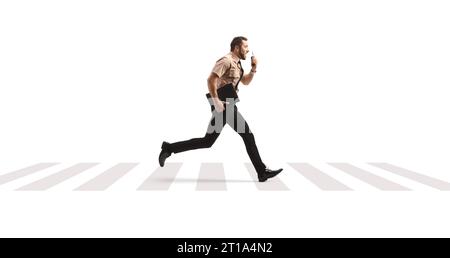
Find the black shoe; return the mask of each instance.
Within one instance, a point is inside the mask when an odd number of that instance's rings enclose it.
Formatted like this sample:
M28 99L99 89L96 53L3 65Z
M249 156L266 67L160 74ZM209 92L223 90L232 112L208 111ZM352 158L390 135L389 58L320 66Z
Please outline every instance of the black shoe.
M162 149L159 156L159 163L161 167L163 167L166 159L170 156L171 156L171 151L169 151L168 147L169 143L165 142L163 142L161 148Z
M258 173L258 178L259 182L264 182L268 179L274 177L280 173L283 169L281 168L277 170L271 170L267 168L266 168L264 172L260 173Z

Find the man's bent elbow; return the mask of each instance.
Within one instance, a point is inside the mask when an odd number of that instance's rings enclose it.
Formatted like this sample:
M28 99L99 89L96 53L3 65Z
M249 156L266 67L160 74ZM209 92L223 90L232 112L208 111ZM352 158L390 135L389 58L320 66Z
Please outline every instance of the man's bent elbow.
M207 79L208 84L215 84L218 78L218 77L215 73L211 73L209 77Z
M245 85L249 85L250 83L250 82L247 78L243 78L241 81L242 84Z

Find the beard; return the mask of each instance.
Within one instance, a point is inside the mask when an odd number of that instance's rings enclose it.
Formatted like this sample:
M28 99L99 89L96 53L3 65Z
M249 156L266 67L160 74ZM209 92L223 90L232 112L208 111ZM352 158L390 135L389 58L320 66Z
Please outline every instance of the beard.
M245 60L246 60L246 53L242 51L240 53L240 59Z

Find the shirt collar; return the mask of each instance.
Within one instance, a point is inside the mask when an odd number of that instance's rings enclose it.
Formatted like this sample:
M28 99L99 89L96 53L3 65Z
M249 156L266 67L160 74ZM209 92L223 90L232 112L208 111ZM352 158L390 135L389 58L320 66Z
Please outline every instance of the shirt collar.
M231 52L229 53L233 60L234 61L237 63L239 63L240 59L239 57L235 56L233 52Z

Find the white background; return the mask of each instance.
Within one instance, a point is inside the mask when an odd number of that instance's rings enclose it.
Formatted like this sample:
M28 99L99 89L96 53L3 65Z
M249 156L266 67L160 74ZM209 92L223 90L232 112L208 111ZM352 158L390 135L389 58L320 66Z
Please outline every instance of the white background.
M262 156L267 165L274 168L286 166L286 162L392 162L448 181L450 135L448 88L450 84L450 4L445 1L104 1L3 1L0 6L0 157L4 173L38 162L55 161L64 163L93 161L102 163L139 162L156 169L161 142L165 140L170 142L203 136L209 119L209 108L204 95L207 91L206 80L216 60L228 52L231 39L239 34L248 37L248 43L259 59L258 71L250 87L241 86L239 107L254 132ZM313 192L263 193L212 193L170 191L163 193L27 193L1 192L0 234L20 236L357 236L449 236L448 194L436 191L407 193L355 192L344 194ZM249 162L242 140L227 127L211 150L200 150L170 157L173 162ZM248 71L250 67L247 59L244 68Z

